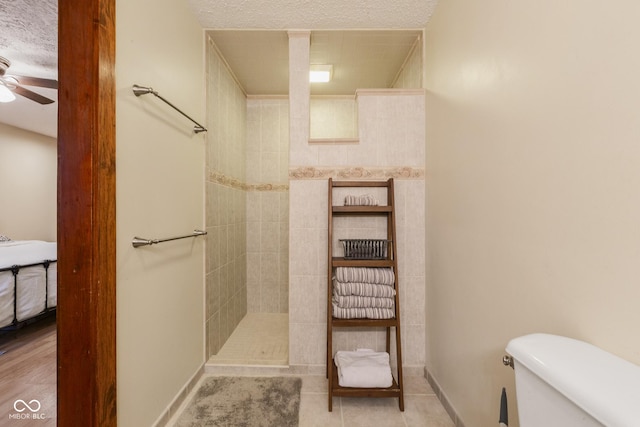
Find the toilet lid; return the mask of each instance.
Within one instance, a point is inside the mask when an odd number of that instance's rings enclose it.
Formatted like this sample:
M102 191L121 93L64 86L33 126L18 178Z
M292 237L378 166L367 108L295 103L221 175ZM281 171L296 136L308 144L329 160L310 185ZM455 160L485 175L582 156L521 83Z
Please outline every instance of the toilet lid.
M634 364L585 342L561 336L546 334L532 334L512 339L505 349L516 361L524 366L597 420L607 426L628 426L637 425L640 418L640 366Z

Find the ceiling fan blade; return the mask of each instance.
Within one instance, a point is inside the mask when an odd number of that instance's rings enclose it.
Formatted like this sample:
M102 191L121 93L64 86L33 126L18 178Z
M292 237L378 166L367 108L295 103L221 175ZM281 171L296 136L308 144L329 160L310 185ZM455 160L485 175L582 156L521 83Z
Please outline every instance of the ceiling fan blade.
M16 78L21 85L41 87L53 89L58 89L58 81L56 80L25 76L17 75L10 75Z
M20 86L16 86L13 90L13 92L29 99L43 105L50 104L54 102L54 101L50 99L32 91Z

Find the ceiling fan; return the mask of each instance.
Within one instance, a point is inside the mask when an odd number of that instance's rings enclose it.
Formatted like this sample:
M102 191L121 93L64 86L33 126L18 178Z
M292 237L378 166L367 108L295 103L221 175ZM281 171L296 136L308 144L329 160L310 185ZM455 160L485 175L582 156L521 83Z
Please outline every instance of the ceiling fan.
M42 87L53 89L58 89L58 82L55 80L33 77L5 74L12 63L8 60L0 55L0 92L4 89L24 97L43 105L50 104L55 101L23 87L22 85Z

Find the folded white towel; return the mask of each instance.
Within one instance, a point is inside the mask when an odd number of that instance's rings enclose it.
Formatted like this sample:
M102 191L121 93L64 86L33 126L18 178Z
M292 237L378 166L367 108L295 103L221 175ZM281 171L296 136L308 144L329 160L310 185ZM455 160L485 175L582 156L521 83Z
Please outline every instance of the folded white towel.
M360 349L357 351L338 351L335 356L335 362L338 369L338 382L341 387L380 388L386 388L392 386L393 380L389 359L389 354L385 352L376 352L370 349Z

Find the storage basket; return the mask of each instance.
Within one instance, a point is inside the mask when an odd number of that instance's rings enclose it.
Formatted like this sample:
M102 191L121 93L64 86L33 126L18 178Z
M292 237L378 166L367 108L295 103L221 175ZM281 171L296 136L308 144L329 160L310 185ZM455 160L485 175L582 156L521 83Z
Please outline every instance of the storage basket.
M345 259L386 259L388 247L390 240L376 239L339 239L343 246Z

